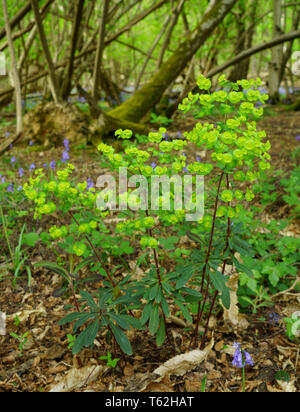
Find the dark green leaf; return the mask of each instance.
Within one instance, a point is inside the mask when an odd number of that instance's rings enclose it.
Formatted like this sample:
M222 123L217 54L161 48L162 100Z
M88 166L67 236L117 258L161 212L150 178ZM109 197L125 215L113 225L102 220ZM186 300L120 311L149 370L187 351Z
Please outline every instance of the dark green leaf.
M130 325L128 321L121 315L118 315L110 312L108 315L109 315L109 317L113 319L117 324L119 326L123 329L129 330L130 329Z
M110 327L113 334L116 340L123 352L130 356L133 352L132 353L132 348L129 340L123 331L118 327L111 322L109 322Z
M58 274L62 276L65 280L69 282L69 275L66 269L54 263L50 262L39 262L32 265L35 267L43 267L50 271Z
M73 346L72 351L73 354L77 354L84 348L82 347L87 347L92 346L97 335L99 330L99 321L96 321L91 324L82 332L80 334L76 339Z
M215 288L220 292L221 292L221 299L224 306L228 311L230 307L230 294L229 289L226 284L226 279L224 275L217 271L210 276L210 279Z
M64 325L68 323L70 323L80 318L81 314L78 312L74 312L69 314L59 321L58 323L60 326Z
M154 305L151 309L149 321L149 331L152 336L157 332L159 325L159 307L158 305Z
M166 337L166 333L165 326L164 318L162 315L160 319L160 324L159 329L156 336L156 342L157 346L161 346L164 342Z

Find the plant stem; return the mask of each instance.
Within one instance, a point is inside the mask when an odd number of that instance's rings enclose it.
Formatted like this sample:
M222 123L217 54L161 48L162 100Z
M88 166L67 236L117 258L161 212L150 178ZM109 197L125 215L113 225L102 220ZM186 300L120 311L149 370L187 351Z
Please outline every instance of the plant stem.
M205 340L207 334L209 322L210 318L216 302L217 297L219 292L217 291L216 291L213 298L208 317L206 322L204 334L203 334L200 346L201 349L203 349ZM228 216L227 225L227 229L226 242L223 254L226 254L227 251L229 246L229 241L231 230L231 220ZM226 257L223 262L222 272L223 276L225 274L226 262ZM229 190L229 181L228 174L226 174L227 189ZM207 298L208 290L209 282L208 282L206 290L206 296ZM202 317L204 306L203 306L201 314L201 319L203 318ZM229 204L230 206L230 201Z
M243 389L243 393L247 392L246 391L245 386L245 367L243 367L242 370L243 377L242 381Z
M158 257L157 252L155 248L152 248L157 274L158 279L160 288L163 294L163 291L161 275ZM161 307L162 314L164 321L165 329L167 338L169 343L171 347L173 347L172 342L170 337L168 327L167 329L167 324L165 314L160 303L160 309ZM150 237L153 237L153 233L151 228L150 227L149 232ZM146 212L147 217L149 217L149 213L147 209Z
M217 191L214 208L213 218L211 231L209 244L207 252L206 257L205 263L203 269L201 287L201 293L203 293L205 277L206 277L206 272L210 255L211 253L212 246L215 227L216 217L217 210L220 190L222 181L224 175L223 171L220 176ZM202 317L205 305L207 299L209 283L209 274L208 274L206 294L203 302L202 309L201 308L201 302L198 303L198 308L197 319L194 334L194 348L196 348L198 336L198 333L200 321Z

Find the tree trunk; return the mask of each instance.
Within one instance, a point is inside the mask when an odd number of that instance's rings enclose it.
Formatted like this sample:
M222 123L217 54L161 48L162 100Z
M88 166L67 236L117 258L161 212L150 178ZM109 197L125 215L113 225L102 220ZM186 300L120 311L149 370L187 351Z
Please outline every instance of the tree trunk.
M160 32L157 36L152 46L148 52L147 57L144 62L143 66L138 76L135 86L135 91L137 91L138 90L143 76L147 66L151 58L153 53L161 39L165 32L165 31L171 20L171 15L167 16Z
M66 76L65 76L62 88L62 94L63 100L67 100L70 94L71 89L72 85L72 80L74 68L74 59L78 41L79 36L79 32L83 14L83 8L85 0L77 0L76 8L76 12L74 18L73 26L72 31L72 36L70 53L68 65L66 71Z
M197 51L204 43L232 8L237 0L217 0L212 8L206 12L198 26L178 48L170 58L163 64L157 74L154 75L148 83L139 90L129 99L123 104L109 112L109 115L115 118L127 120L134 122L139 122L160 100L163 94L168 87L178 76L187 65Z
M18 72L16 58L13 43L12 36L8 13L6 0L2 0L3 11L5 26L11 59L12 69L12 74L15 91L16 101L16 118L17 122L16 131L16 136L20 135L23 130L22 104L21 88L19 74Z
M101 71L102 61L103 57L103 53L105 45L104 41L105 33L105 28L108 11L109 5L109 0L104 0L103 3L102 14L100 23L99 28L99 35L97 48L96 53L94 69L93 80L93 97L96 101L99 97L99 91Z
M269 93L271 100L275 103L279 101L279 94L278 90L280 85L280 71L282 63L283 53L283 49L282 44L272 48L271 55L271 59L269 71L269 80L268 85ZM273 39L281 34L282 34L281 23L281 4L282 0L273 0L273 9L274 7L273 16Z
M280 69L279 80L280 84L283 79L286 66L288 62L291 57L292 52L293 48L293 39L292 41L288 43L285 51L283 55L281 67ZM297 30L300 22L300 8L297 13L293 16L293 23L292 28L293 30Z
M11 30L28 14L31 9L31 2L29 1L26 5L22 7L22 8L11 21L10 24ZM6 33L6 32L5 28L0 31L0 40L1 40L5 37Z
M51 56L47 41L43 27L41 16L39 11L38 2L37 0L31 0L32 8L34 12L36 24L38 29L40 39L45 57L48 65L50 82L51 89L52 93L55 103L61 102L60 90L59 89L54 66Z
M158 70L160 68L163 62L165 53L167 49L169 46L172 34L174 29L176 25L180 14L183 8L185 1L186 0L180 0L180 1L176 8L174 9L172 18L169 30L168 31L166 37L162 46L157 65Z
M236 47L235 54L236 56L244 50L251 48L255 29L255 25L251 25L247 30L245 19L246 19L245 14L247 12L247 8L241 3L241 12L238 27L238 43ZM247 78L250 64L250 57L241 61L234 66L228 78L230 81L235 82L241 79ZM251 12L250 21L254 21L256 16L257 4L257 0L253 0L250 6Z

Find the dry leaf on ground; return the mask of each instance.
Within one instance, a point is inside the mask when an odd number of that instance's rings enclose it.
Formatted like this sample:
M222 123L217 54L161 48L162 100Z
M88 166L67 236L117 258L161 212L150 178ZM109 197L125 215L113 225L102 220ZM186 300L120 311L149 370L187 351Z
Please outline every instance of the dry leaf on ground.
M78 369L73 368L62 378L60 382L54 385L48 392L68 392L82 387L88 383L95 381L98 377L102 370L102 366L89 366Z

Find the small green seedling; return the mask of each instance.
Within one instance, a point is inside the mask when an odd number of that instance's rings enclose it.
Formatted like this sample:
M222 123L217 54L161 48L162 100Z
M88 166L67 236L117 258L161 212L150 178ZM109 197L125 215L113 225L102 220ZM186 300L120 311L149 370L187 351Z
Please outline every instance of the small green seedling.
M19 344L18 348L20 353L19 355L20 357L23 356L23 350L24 346L28 340L29 331L20 336L14 333L10 333L10 336L17 340L19 343Z
M17 327L20 325L21 321L18 316L15 316L13 320L14 321L14 325Z
M77 337L76 335L68 334L67 333L68 344L69 342L68 349L72 349L73 346Z
M107 352L107 356L102 356L98 358L101 360L106 360L107 362L107 366L114 368L112 369L116 368L117 364L120 359L121 358L118 358L112 359L111 354L108 350Z

